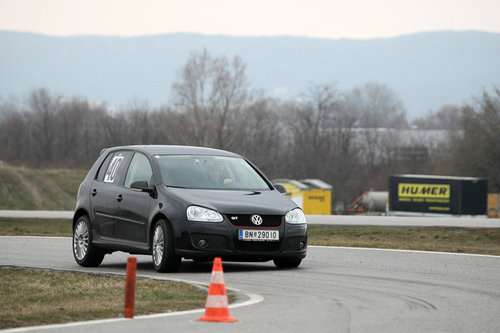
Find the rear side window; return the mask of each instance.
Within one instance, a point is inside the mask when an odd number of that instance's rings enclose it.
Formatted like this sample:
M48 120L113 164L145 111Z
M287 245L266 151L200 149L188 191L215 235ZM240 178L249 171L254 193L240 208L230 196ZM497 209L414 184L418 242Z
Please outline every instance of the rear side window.
M108 154L108 155L103 162L100 167L96 179L102 182L110 161L114 154L112 153L110 154Z
M109 154L104 161L101 166L97 176L97 180L107 183L113 183L117 178L120 173L120 170L124 167L124 163L126 156L127 152L115 152Z

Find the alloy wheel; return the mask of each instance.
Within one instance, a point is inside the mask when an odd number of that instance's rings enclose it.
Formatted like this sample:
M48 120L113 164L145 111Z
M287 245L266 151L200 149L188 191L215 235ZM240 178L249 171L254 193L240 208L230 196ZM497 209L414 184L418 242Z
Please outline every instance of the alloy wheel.
M79 221L76 226L73 237L73 248L75 256L78 260L82 260L86 255L88 251L89 243L89 233L87 225L84 221Z
M161 226L157 225L155 229L153 240L153 258L155 266L160 266L163 257L164 249L164 234Z

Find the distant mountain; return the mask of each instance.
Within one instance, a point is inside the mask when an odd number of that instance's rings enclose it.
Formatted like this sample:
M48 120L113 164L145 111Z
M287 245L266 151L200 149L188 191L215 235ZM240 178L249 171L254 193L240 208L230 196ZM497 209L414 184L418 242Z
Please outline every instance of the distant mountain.
M399 94L409 112L410 118L420 116L445 104L461 104L500 83L500 34L477 32L429 32L384 39L362 40L336 40L293 37L237 37L190 34L171 34L125 38L91 36L57 37L26 33L0 31L0 94L4 99L10 96L25 96L31 89L43 87L54 93L61 93L66 96L81 96L119 106L125 105L133 100L146 101L152 106L168 103L171 83L177 78L178 71L186 62L191 52L206 49L214 56L241 56L247 66L247 72L252 88L263 89L267 95L283 98L292 98L311 83L337 82L339 89L344 91L369 81L387 84Z

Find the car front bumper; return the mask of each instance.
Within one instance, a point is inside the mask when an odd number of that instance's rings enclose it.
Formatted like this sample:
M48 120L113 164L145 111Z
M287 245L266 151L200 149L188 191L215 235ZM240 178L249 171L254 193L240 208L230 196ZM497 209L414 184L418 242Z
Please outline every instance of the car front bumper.
M279 231L279 241L243 241L238 239L238 233L240 229L249 229L249 227L236 226L232 224L225 218L222 223L193 222L184 220L172 221L175 237L176 254L188 259L207 259L215 257L221 257L225 260L232 261L266 261L276 259L301 259L306 256L307 248L307 224L294 225L283 222L279 227L271 228L260 228L256 227L252 229L258 230L262 229Z

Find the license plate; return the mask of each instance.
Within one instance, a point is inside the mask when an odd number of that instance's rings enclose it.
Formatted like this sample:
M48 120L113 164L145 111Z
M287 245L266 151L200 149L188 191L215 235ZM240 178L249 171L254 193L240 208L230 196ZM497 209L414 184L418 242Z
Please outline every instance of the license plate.
M279 241L279 231L277 230L248 230L240 229L239 232L239 240L248 241Z

